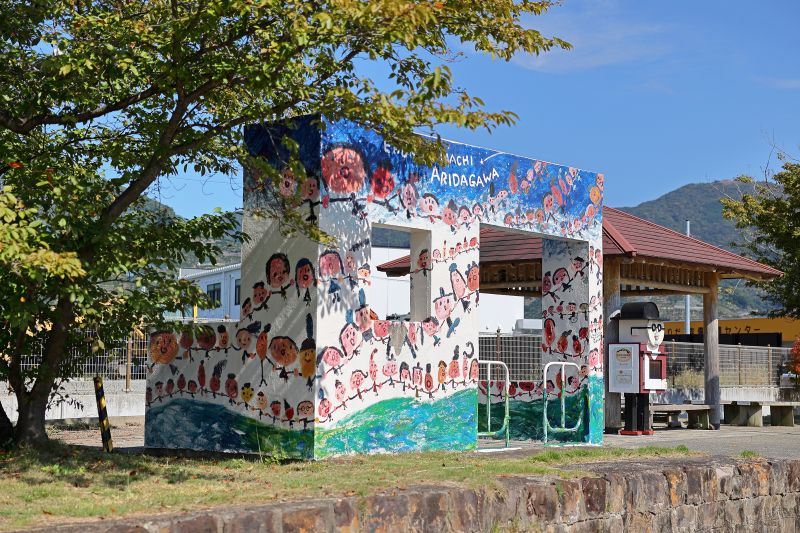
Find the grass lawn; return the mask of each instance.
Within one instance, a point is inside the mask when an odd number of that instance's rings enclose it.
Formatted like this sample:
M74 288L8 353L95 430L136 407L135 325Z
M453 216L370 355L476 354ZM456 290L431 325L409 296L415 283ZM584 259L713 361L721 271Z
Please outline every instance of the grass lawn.
M505 457L500 453L428 453L350 457L319 462L280 463L250 458L201 459L122 454L105 454L93 449L65 445L55 440L47 450L0 453L0 529L6 529L133 514L188 510L227 504L262 504L281 500L343 495L364 495L425 482L488 485L499 475L552 474L568 477L585 474L579 470L567 470L559 467L584 462L627 459L631 458L691 454L685 447L669 448L647 447L636 449L606 448L564 448L522 457Z

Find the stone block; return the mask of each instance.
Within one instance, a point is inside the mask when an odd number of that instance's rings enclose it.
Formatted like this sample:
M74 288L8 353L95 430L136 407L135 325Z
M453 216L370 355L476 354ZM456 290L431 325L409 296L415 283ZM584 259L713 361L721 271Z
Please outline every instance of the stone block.
M280 531L281 512L280 507L275 505L251 509L244 508L228 512L221 516L223 522L222 533L275 533Z
M715 474L718 486L717 500L725 500L731 497L731 492L733 488L733 480L735 473L735 468L732 466L715 467Z
M664 475L667 482L669 499L669 503L672 507L676 507L685 503L686 503L687 484L685 472L681 469L675 468L669 468L664 470Z
M724 504L716 501L713 501L701 504L696 507L697 515L697 523L698 529L711 529L723 524L723 513L721 512L724 508Z
M451 508L449 517L451 526L455 531L483 531L486 527L483 520L486 494L482 491L463 489L464 490L452 491L450 494Z
M360 529L359 504L357 498L340 498L334 502L333 507L335 528L338 533L357 533Z
M699 466L692 466L685 469L686 479L686 503L693 505L697 505L701 503L713 500L718 492L718 483L715 469Z
M408 531L448 531L448 512L451 508L449 500L449 490L440 488L431 488L423 490L421 500L409 496L408 503L409 516L408 523Z
M787 463L784 461L775 461L770 464L770 478L769 482L770 486L770 494L775 495L782 495L786 493L788 489L788 478L787 480L788 472Z
M487 509L491 509L492 519L498 523L510 523L522 516L528 514L527 508L528 492L528 482L525 478L510 476L506 476L496 479L502 485L499 493L495 492L492 497L487 500Z
M625 512L626 478L620 474L608 473L604 477L607 482L606 499L606 512L616 514L620 514Z
M583 498L583 494L579 481L563 480L555 481L555 487L559 500L561 520L565 523L570 524L577 522L585 518L585 511Z
M608 481L603 478L597 478L587 477L580 480L583 497L583 501L587 517L591 518L603 515L607 508L607 493Z
M624 515L624 531L648 532L652 530L652 515L649 513L629 512Z
M549 484L532 485L528 487L528 492L526 504L527 517L530 517L532 522L549 523L558 521L560 513L559 497L555 485L551 483Z
M787 461L787 479L788 491L793 492L800 492L800 460L793 460L791 461Z
M670 517L672 521L672 531L688 532L697 530L698 514L698 508L693 505L682 505L675 508L670 512Z
M360 506L362 513L362 520L366 530L375 533L389 533L395 531L402 531L408 529L407 519L410 514L407 494L397 493L395 494L380 494L362 499ZM435 511L443 519L447 517L449 506L445 505Z
M769 494L770 480L770 468L768 463L747 463L737 465L741 475L749 478L749 487L753 496L765 496Z
M202 513L173 519L167 529L171 533L217 533L222 530L221 525L221 520L215 514L207 513L209 514Z
M640 484L636 495L633 495L636 501L635 510L641 512L656 512L670 509L668 487L667 482L663 473L656 471L645 471L637 476Z
M729 526L744 524L745 520L741 500L729 500L723 503L725 504L724 512L724 523Z
M314 533L333 532L335 520L334 517L334 506L332 501L326 501L322 502L288 504L282 508L282 533Z

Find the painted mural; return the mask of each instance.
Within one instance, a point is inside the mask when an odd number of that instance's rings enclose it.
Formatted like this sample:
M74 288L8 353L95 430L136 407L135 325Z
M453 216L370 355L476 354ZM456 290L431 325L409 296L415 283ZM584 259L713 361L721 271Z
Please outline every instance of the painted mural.
M250 152L263 157L280 173L274 180L253 171L245 173L243 227L253 240L243 250L243 287L253 287L242 303L239 323L203 325L191 332L156 332L152 341L152 366L148 384L146 446L242 451L280 451L283 455L320 458L344 454L441 449L472 450L477 444L479 271L480 223L533 232L563 240L545 240L545 260L550 284L543 294L553 337L542 357L576 363L578 367L554 368L529 392L551 388L569 396L569 410L581 413L578 430L550 429L563 439L598 442L602 433L601 300L596 293L602 282L600 224L604 176L463 144L446 143L447 165L423 167L373 133L352 123L306 117L289 126L252 126L245 131ZM411 231L411 321L389 321L370 310L371 228L376 224ZM292 208L337 240L333 245L321 245L301 236L286 237L281 219L263 217L263 209ZM307 177L300 179L290 170L288 150L280 140L284 135L296 140ZM599 418L591 410L599 404ZM591 387L599 379L599 392Z

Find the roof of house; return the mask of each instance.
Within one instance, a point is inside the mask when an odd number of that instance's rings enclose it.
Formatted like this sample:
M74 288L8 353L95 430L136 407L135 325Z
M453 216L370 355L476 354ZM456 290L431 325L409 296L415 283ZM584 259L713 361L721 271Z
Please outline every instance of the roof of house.
M773 278L782 275L781 271L697 239L610 207L603 207L603 256L624 256L701 266L711 266L729 277ZM541 260L542 252L541 238L484 226L480 229L480 262L484 264ZM390 275L406 275L410 268L409 256L405 256L378 266L378 270L386 272Z

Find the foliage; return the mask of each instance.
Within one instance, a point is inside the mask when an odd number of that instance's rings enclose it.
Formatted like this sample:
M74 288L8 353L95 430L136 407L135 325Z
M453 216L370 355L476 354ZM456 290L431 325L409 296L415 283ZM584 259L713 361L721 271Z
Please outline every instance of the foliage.
M235 233L231 215L215 214L184 221L162 211L143 209L142 196L159 178L192 168L197 174L234 174L241 164L275 179L287 167L302 181L305 177L296 157L297 146L278 138L291 155L277 170L251 159L242 144L242 125L306 115L350 119L380 132L398 149L413 152L424 162L443 156L443 144L412 134L418 128L430 134L439 123L489 129L514 122L514 113L485 111L483 102L456 85L447 63L469 48L506 61L518 52L537 53L569 44L524 26L523 18L547 11L551 0L440 1L382 0L335 0L328 2L253 0L134 0L129 2L50 0L32 2L0 0L0 151L4 182L30 211L2 231L16 241L14 224L31 217L28 249L6 248L4 261L18 269L3 273L0 350L7 356L0 372L9 377L20 402L17 441L40 442L46 439L43 422L46 397L58 376L70 374L65 354L72 343L103 344L99 332L87 339L76 333L80 327L102 328L103 336L137 323L157 321L159 313L201 299L196 289L169 274L191 251L199 261L221 250L208 241ZM319 240L327 239L290 207L283 213L265 213L279 219L285 232L302 231ZM19 364L32 335L45 345L42 363L34 374L24 375ZM22 267L27 252L39 252L47 265ZM30 268L38 268L40 279L30 281ZM387 73L369 77L370 66Z
M220 251L214 240L227 235L238 235L236 219L231 215L213 214L189 220L179 219L174 213L146 208L146 198L139 199L112 223L108 230L96 231L94 224L98 211L119 196L121 186L104 178L101 168L102 159L76 149L58 149L71 132L45 134L34 131L23 139L5 132L0 135L3 147L14 162L5 176L5 186L0 195L0 293L0 352L0 380L9 381L17 394L23 398L35 394L36 382L48 383L45 393L61 397L55 378L71 377L80 360L63 355L77 347L83 354L103 347L103 340L123 337L134 328L161 323L163 312L180 310L205 301L205 295L192 283L174 280L174 271L188 253L212 260ZM23 357L52 335L53 328L63 321L58 313L68 304L72 318L59 358L46 359L36 371L22 365ZM91 260L81 260L79 252L86 242L91 243Z
M800 163L786 160L784 155L783 169L762 182L756 183L750 176L737 179L743 183L756 185L753 194L743 194L740 200L725 197L722 201L725 216L733 220L746 237L743 247L751 253L756 259L784 272L783 276L762 285L766 292L784 307L776 314L800 319Z

